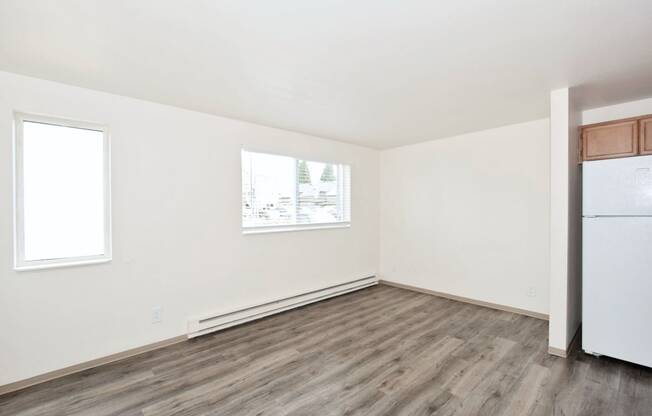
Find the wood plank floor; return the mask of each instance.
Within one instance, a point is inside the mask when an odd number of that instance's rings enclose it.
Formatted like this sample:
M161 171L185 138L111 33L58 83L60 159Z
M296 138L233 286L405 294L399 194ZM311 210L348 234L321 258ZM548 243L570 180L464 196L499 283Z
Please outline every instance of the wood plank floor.
M111 364L56 380L0 397L0 415L67 415L139 415L150 416L183 415L563 415L652 415L652 370L606 358L597 359L576 351L566 360L547 355L547 322L531 318L385 286L377 286Z

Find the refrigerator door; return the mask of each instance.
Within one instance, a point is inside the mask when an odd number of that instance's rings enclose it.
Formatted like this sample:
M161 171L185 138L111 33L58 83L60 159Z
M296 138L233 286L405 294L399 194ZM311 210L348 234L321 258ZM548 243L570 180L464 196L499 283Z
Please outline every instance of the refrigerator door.
M652 217L629 217L607 218L583 218L583 307L582 346L585 351L604 355L652 367L652 332L649 327L652 317Z
M583 216L614 215L652 215L652 156L641 156L637 157L584 162L582 170L583 182Z

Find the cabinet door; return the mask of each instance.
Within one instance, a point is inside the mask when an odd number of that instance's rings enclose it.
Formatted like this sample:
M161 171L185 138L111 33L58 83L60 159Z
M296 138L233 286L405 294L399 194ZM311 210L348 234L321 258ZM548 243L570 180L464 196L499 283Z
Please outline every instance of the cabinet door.
M618 122L607 124L585 127L582 132L583 156L583 160L591 160L606 159L620 157L633 156L638 154L638 123L635 119L630 121Z
M652 117L648 117L640 120L639 123L640 144L639 142L640 150L640 154L652 154Z

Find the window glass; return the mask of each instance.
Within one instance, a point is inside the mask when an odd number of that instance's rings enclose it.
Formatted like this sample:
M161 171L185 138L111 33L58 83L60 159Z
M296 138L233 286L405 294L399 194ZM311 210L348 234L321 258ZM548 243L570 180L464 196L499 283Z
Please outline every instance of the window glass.
M350 169L347 165L300 160L291 157L242 151L242 223L243 227L264 227L342 223L350 221Z
M104 131L66 126L26 120L21 120L17 166L17 205L18 263L22 265L58 262L73 259L94 258L107 256L109 252L107 234L107 200L108 194L105 137Z

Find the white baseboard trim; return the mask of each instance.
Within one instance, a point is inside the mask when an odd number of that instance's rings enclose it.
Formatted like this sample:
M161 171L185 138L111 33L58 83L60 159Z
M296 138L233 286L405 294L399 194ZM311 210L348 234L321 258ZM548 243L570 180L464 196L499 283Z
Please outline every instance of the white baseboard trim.
M208 325L196 333L178 336L89 361L77 364L18 381L0 386L0 396L35 385L127 358L182 342L194 337L247 322L315 302L372 286L378 284L378 278L372 276L301 294L265 303L261 305L251 306L224 314L224 318L218 317L218 321L210 321ZM229 314L232 319L226 319Z
M551 355L562 358L567 358L567 354L568 355L566 350L550 346L548 348L548 353Z
M110 363L135 356L144 353L186 341L186 337L182 335L128 350L63 368L15 382L0 386L0 396L5 394L23 389L34 385L39 384L68 375L76 373Z
M581 332L581 323L577 329L569 345L566 350L559 348L549 346L548 351L549 354L563 358L567 358L571 352L575 349L579 341Z
M503 311L510 312L535 318L544 320L548 320L549 316L546 314L499 304L473 299L451 294L421 288L409 285L381 279L378 283L386 285L413 291L457 301L490 308Z
M368 277L292 296L234 310L210 313L194 317L188 320L188 326L187 335L189 339L258 319L329 298L369 287L378 284L378 279L374 276Z

